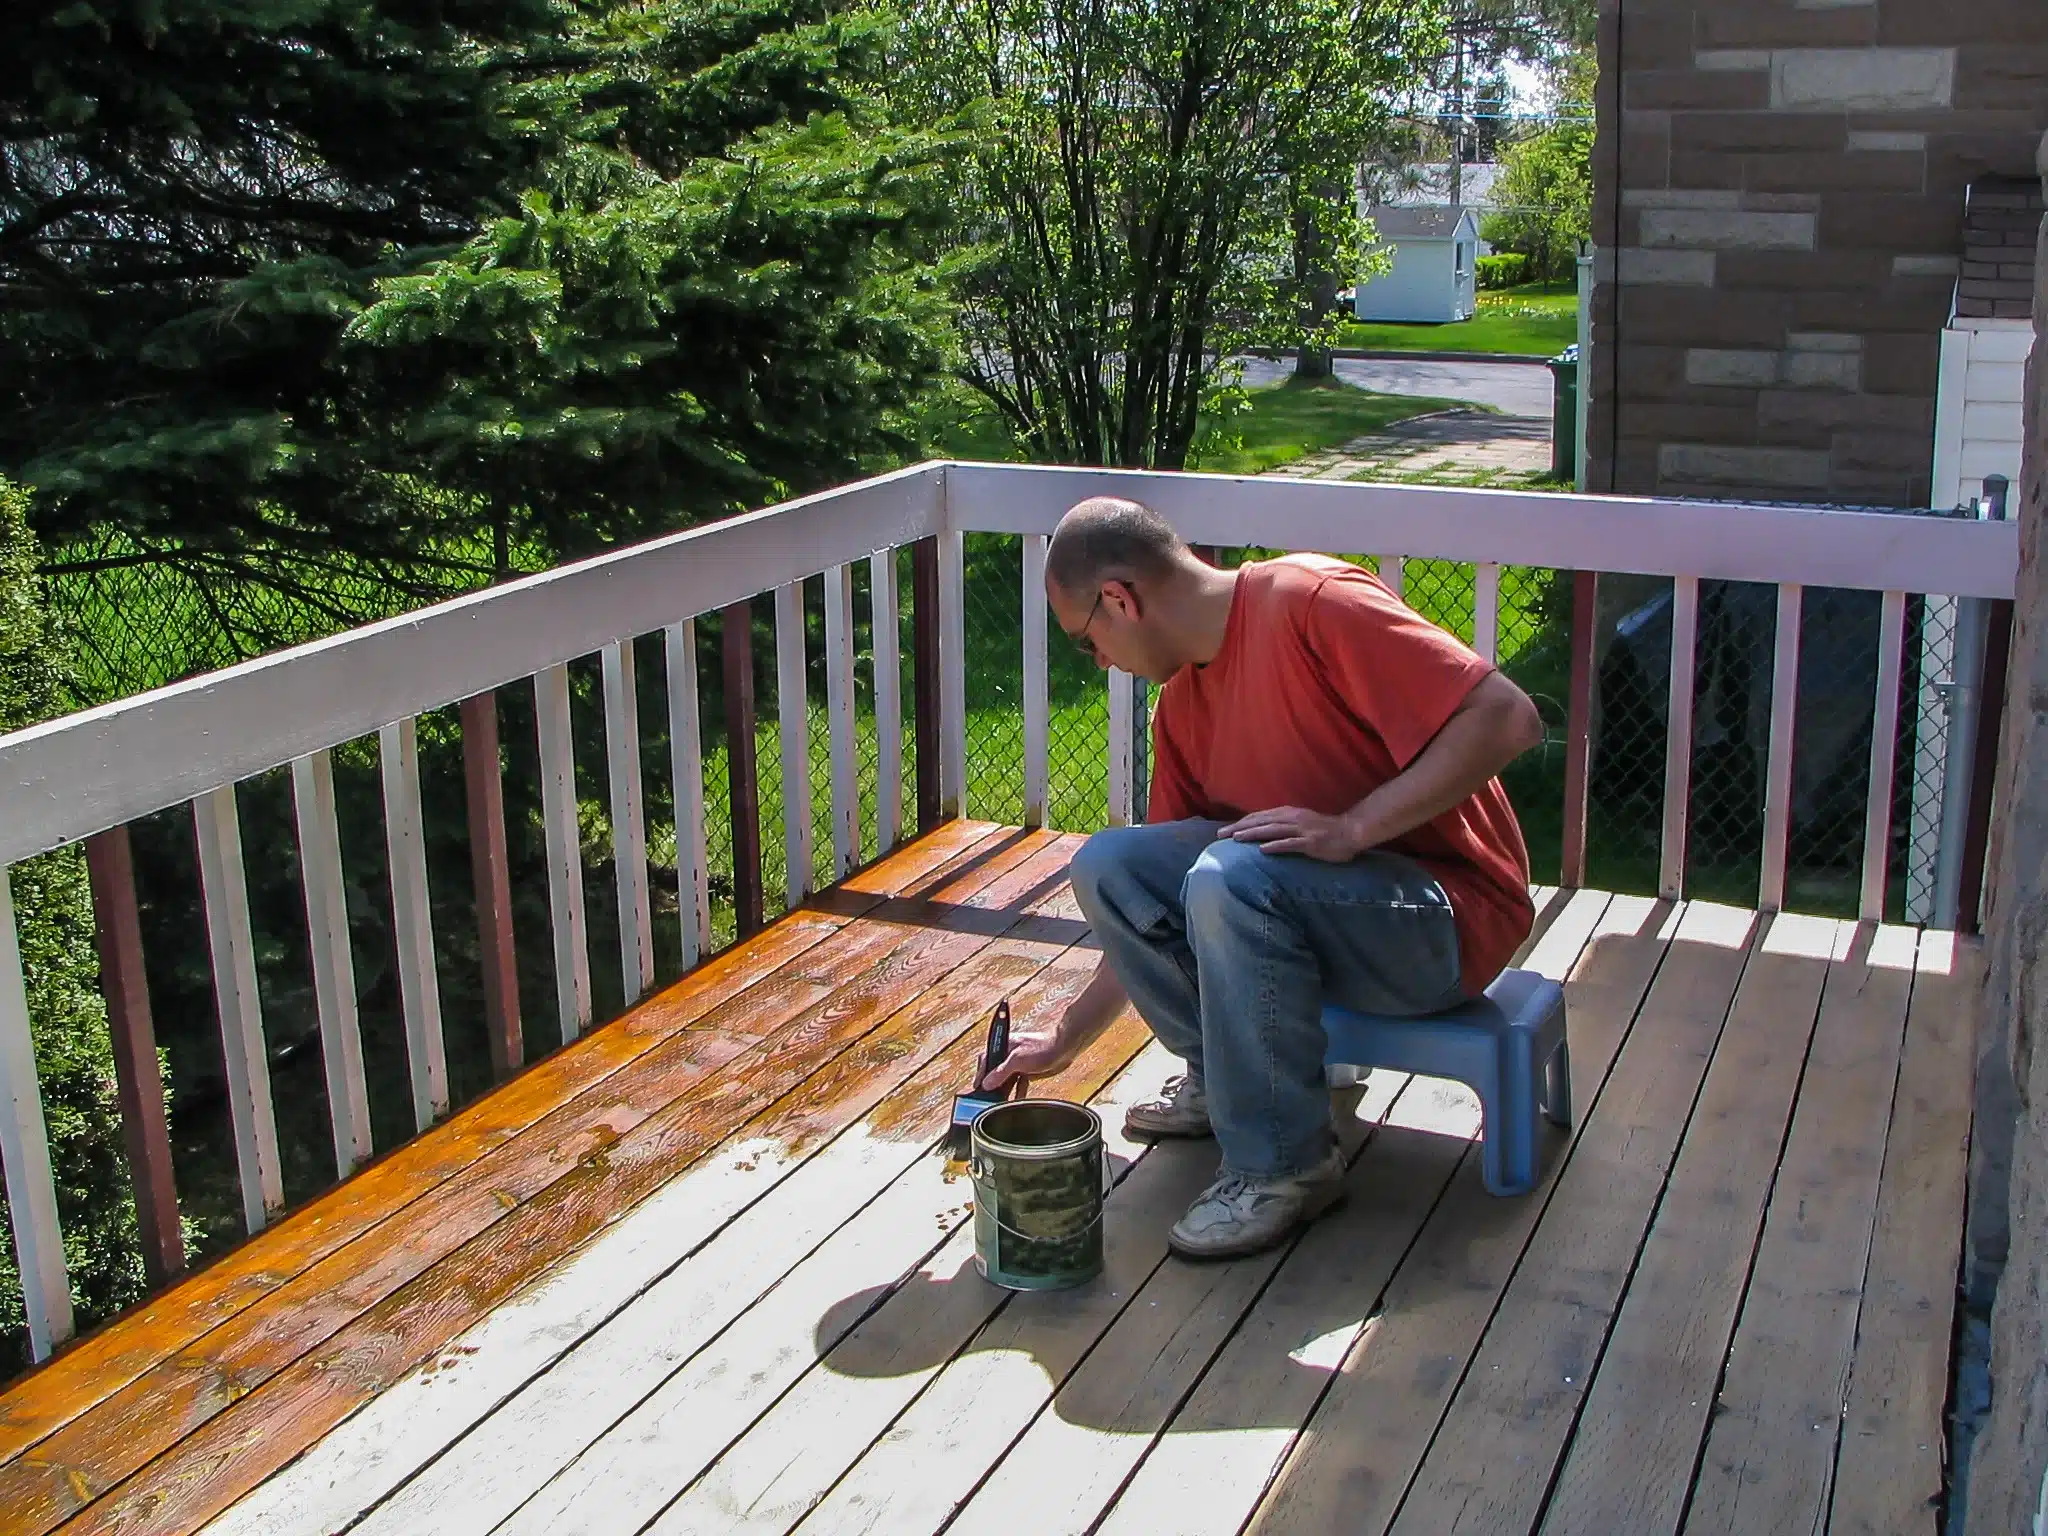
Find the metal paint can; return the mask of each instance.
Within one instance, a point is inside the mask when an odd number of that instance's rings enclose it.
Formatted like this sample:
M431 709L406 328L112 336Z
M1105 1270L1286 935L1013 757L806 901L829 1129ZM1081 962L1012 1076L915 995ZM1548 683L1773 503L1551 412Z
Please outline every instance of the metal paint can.
M1103 1216L1108 1174L1099 1117L1085 1106L1057 1100L1037 1099L995 1105L973 1122L969 1168L973 1183L977 1267L991 1283L1013 1290L1060 1289L1084 1284L1100 1275L1103 1265Z

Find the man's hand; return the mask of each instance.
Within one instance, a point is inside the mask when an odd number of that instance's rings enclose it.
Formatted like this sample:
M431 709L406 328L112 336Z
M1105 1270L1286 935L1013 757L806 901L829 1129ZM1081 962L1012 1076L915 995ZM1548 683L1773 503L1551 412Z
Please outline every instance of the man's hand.
M1073 1042L1063 1024L1012 1030L1008 1054L977 1086L985 1091L999 1089L1016 1077L1039 1078L1055 1075L1079 1053L1079 1045Z
M1087 984L1066 1008L1055 1025L1022 1025L1012 1029L1009 1053L977 1086L984 1089L998 1089L1016 1077L1041 1078L1059 1073L1111 1024L1126 1004L1126 995L1104 958Z
M1260 845L1265 852L1276 854L1298 853L1324 862L1346 863L1367 850L1349 817L1327 815L1295 807L1280 807L1251 813L1220 828L1217 836Z

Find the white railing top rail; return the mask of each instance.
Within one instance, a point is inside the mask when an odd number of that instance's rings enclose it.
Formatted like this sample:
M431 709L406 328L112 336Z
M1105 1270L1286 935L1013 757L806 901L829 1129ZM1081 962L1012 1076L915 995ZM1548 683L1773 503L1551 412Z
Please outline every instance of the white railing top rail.
M1191 541L1753 581L1993 597L2012 596L2019 559L2014 525L1752 505L1008 465L931 463L610 553L0 738L0 868L400 721L857 558L945 530L1047 534L1072 502L1098 492L1133 495L1159 508Z
M949 463L946 482L947 526L967 531L1049 535L1065 508L1087 495L1114 494L1140 499L1166 516L1191 543L1356 553L1619 573L1996 598L2014 596L2019 542L2016 524L1785 506L1151 472Z
M0 867L189 800L197 795L587 654L624 637L644 634L857 558L937 533L943 525L943 470L924 465L596 557L0 737Z

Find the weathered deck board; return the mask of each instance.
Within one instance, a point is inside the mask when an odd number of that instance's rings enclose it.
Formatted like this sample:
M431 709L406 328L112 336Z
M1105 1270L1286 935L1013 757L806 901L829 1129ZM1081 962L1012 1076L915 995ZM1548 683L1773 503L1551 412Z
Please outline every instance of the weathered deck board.
M1592 1109L1568 1164L1392 1526L1399 1533L1526 1530L1538 1514L1551 1468L1564 1446L1701 1082L1735 996L1755 936L1756 914L1691 902L1684 910L1642 1012L1659 1023L1655 1030L1633 1031Z
M1442 1416L1575 1146L1598 1109L1598 1098L1664 958L1676 912L1666 904L1581 893L1573 901L1594 906L1595 922L1567 986L1577 1116L1564 1153L1552 1152L1534 1193L1509 1203L1486 1196L1476 1168L1463 1168L1386 1291L1380 1314L1347 1355L1301 1436L1259 1501L1249 1529L1258 1532L1378 1532L1391 1521Z
M1675 1531L1681 1518L1761 1226L1829 965L1846 943L1847 926L1836 921L1780 915L1772 919L1745 973L1618 1317L1602 1355L1541 1529L1547 1534L1656 1536Z
M1974 1071L1972 1009L1982 950L1947 933L1921 935L1901 1069L1885 1160L1828 1530L1841 1536L1894 1536L1935 1532L1944 1458L1942 1412L1949 1374L1949 1347L1962 1232L1954 1214L1963 1208Z
M0 1531L192 1531L218 1536L414 1533L1095 1531L1111 1536L1410 1530L1670 1532L1676 1524L1739 1532L1931 1530L1969 1115L1968 955L1953 965L1949 936L1880 930L1874 967L1848 924L1779 918L1746 946L1752 914L1577 892L1552 899L1530 965L1569 976L1578 1127L1552 1144L1537 1194L1506 1202L1484 1195L1469 1147L1475 1106L1462 1089L1375 1073L1352 1130L1351 1202L1273 1255L1201 1267L1167 1257L1163 1232L1215 1167L1214 1145L1129 1146L1118 1108L1173 1067L1129 1017L1043 1092L1103 1101L1123 1180L1110 1199L1108 1276L1075 1293L1008 1296L975 1274L966 1198L931 1151L994 994L1036 1018L1074 996L1095 962L1062 875L1072 840L957 824L881 864L591 1035L0 1395Z
M1691 1533L1823 1530L1834 1470L1913 973L1917 936L1911 929L1865 929L1858 933L1855 953L1828 976L1806 1074L1694 1490L1682 1529Z

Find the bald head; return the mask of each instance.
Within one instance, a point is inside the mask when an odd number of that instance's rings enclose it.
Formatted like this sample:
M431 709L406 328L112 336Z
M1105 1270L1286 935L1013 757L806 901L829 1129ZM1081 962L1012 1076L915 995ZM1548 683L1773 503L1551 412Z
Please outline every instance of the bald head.
M1112 580L1135 582L1157 581L1192 559L1192 551L1160 514L1136 501L1113 497L1096 497L1079 502L1063 516L1049 544L1046 567L1047 582L1066 592L1082 592Z

